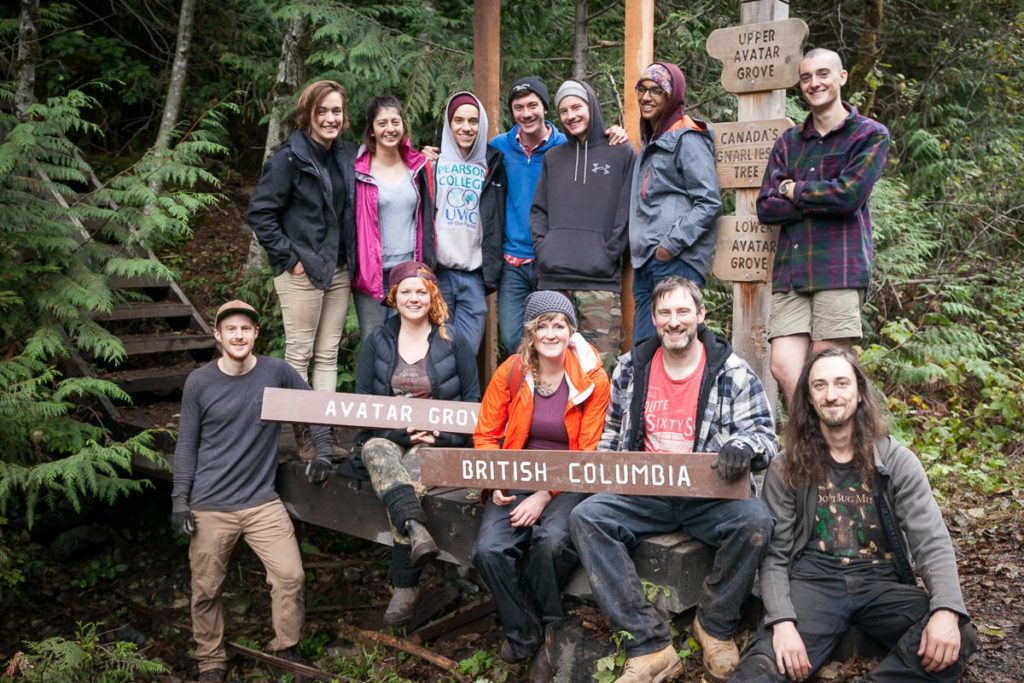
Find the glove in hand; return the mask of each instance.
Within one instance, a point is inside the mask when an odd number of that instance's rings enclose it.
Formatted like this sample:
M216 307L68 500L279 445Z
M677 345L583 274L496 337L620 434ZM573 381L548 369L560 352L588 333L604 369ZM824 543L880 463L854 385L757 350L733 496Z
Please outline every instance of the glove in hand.
M717 470L720 478L726 481L734 481L744 474L749 468L754 452L752 448L740 442L734 440L726 443L719 452L711 467Z
M307 464L306 473L307 478L310 483L321 483L326 481L331 468L331 462L327 459L317 458Z
M195 530L195 523L194 518L189 508L187 500L181 497L173 497L172 502L171 524L174 532L186 536L191 536Z

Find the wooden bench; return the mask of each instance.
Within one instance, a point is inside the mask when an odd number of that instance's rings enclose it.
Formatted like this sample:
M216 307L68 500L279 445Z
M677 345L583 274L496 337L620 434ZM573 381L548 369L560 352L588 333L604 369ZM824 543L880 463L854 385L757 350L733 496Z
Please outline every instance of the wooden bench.
M382 428L413 426L462 433L472 433L478 404L277 389L266 389L261 418L267 421ZM312 485L306 480L304 462L288 462L279 466L277 484L278 491L291 516L302 521L386 545L393 544L385 508L376 496L369 481L343 476L334 470L323 485ZM680 532L651 536L640 543L632 554L638 573L644 579L668 590L659 594L656 605L666 613L677 614L696 605L704 579L713 562L713 549ZM441 559L462 566L471 567L471 551L478 532L482 509L474 488L432 487L423 500L428 528L439 546ZM585 572L580 567L573 576L565 592L578 597L591 598L592 594ZM454 413L445 413L449 410L472 411L471 422Z

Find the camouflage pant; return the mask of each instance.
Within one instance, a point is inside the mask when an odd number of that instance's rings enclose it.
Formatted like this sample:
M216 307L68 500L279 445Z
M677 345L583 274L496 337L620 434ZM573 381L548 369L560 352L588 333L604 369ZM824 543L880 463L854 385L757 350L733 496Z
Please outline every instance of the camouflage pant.
M579 330L583 337L599 351L605 369L610 375L620 352L623 331L622 322L621 298L619 293L608 291L584 290L563 290L562 293L573 302L578 314Z
M417 444L405 451L392 441L382 438L372 438L366 442L362 448L361 455L364 464L370 475L373 488L379 499L394 487L405 485L412 486L421 501L427 490L420 481L420 461L419 452L421 445ZM396 543L408 545L410 541L406 534L397 530L389 518L392 534Z

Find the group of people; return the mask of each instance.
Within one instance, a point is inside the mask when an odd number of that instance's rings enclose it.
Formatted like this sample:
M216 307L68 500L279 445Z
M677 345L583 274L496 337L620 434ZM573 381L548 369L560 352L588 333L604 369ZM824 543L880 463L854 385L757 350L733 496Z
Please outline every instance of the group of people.
M363 342L356 378L357 393L481 402L472 446L479 448L707 453L718 478L733 482L767 468L763 496L735 500L497 489L481 492L482 521L471 559L493 595L505 638L499 654L505 661L545 663L537 656L547 626L564 617L560 590L580 564L613 631L629 633L622 683L667 681L682 669L669 626L648 599L629 553L647 536L681 529L716 549L691 626L710 678L739 681L805 680L823 665L845 632L854 626L892 649L865 681L956 681L976 644L961 595L952 544L918 459L889 435L865 373L843 343L859 335L859 309L870 272L871 234L867 197L884 164L888 133L839 98L846 74L836 53L813 49L800 63L800 89L812 113L775 144L757 204L761 221L782 223L770 321L772 364L790 411L781 455L769 396L752 368L704 324L703 288L714 245L713 223L721 209L710 128L685 113L685 78L676 65L654 62L636 83L643 143L636 156L618 126L607 130L593 88L573 79L559 86L554 103L566 135L545 119L550 93L537 77L520 78L508 92L515 128L485 144L486 112L472 93L457 92L448 100L440 151L432 160L411 146L399 101L385 95L370 100L362 147L357 151L337 138L348 122L343 88L330 80L313 83L299 97L297 129L266 165L248 216L273 268L286 334L285 361L252 354L260 313L242 301L228 302L217 311L215 334L225 354L191 375L184 390L174 476L172 525L191 537L192 611L201 682L216 683L227 677L220 592L231 550L242 535L263 561L271 588L274 638L266 650L293 659L303 619L301 563L292 525L273 488L279 425L258 420L263 386L334 390L341 328L352 288ZM393 533L392 597L383 618L391 626L409 622L418 601L420 572L440 552L426 525L419 474L421 446L471 446L466 435L411 429L364 430L346 466L369 479L386 508ZM482 335L484 293L496 287L504 359L481 396L475 359ZM636 314L632 350L621 356L620 261L627 244L635 275ZM332 467L331 430L313 425L306 436L309 482L323 482ZM766 617L742 658L733 638L758 575Z

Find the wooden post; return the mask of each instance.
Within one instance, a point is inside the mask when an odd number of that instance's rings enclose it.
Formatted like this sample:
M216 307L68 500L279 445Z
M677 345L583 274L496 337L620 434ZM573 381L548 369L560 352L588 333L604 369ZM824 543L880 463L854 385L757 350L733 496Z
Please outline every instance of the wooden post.
M499 133L502 105L500 86L501 70L500 20L501 0L475 0L473 20L474 40L474 64L473 69L474 91L488 113L489 131L480 131L490 139ZM497 352L498 334L496 293L487 295L488 310L482 347L478 358L480 373L481 387L485 387L497 366Z
M771 292L771 282L734 282L733 290L732 344L737 353L748 362L762 381L769 396L777 397L777 384L770 370L770 347L767 340L767 326ZM738 122L784 118L785 114L785 89L738 94ZM740 3L740 24L750 24L787 19L789 15L789 3L781 0L749 0ZM735 216L756 216L755 202L759 189L736 189Z
M654 49L654 0L625 0L625 28L623 98L624 108L624 127L635 147L639 149L640 133L640 118L638 101L633 88L643 69L653 61ZM632 289L633 274L628 251L624 257L622 289L621 296L621 309L623 320L623 349L630 349L633 330L634 302Z

